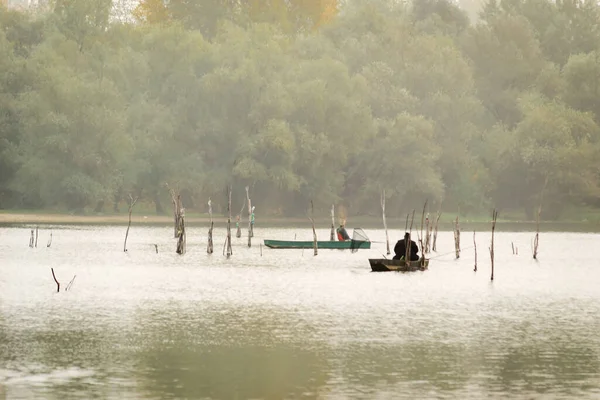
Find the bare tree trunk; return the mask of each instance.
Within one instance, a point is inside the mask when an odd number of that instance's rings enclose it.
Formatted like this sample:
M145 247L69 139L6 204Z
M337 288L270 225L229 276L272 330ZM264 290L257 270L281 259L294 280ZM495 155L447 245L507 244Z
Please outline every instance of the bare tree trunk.
M432 251L436 252L437 251L437 247L436 245L437 243L437 239L439 222L441 215L441 211L438 211L436 218L434 229L433 237L432 250Z
M53 277L57 285L57 293L60 292L60 283L57 281L53 268L51 268L52 274Z
M459 218L457 215L455 222L454 229L455 249L455 255L456 259L460 258L460 233Z
M333 204L332 203L331 212L331 219L332 223L331 224L330 237L330 241L334 241L336 240L335 229L335 209Z
M385 209L385 199L386 201L385 194L385 189L382 190L381 198L382 216L386 239L386 249L387 255L391 254L390 249L389 237L387 224L386 220Z
M251 247L251 239L253 236L253 209L251 201L249 194L249 187L247 186L245 187L248 206L248 217L249 221L248 230L248 247Z
M212 255L213 251L213 230L214 224L213 220L212 205L211 199L209 197L208 205L209 207L210 225L208 233L208 238L207 253Z
M185 211L182 205L181 197L178 193L177 198L177 217L176 215L177 221L177 237L178 239L176 252L181 255L185 254L186 250L186 242L185 219Z
M475 236L476 234L474 230L473 235L474 253L475 258L474 265L474 270L476 273L477 269L477 253L476 238Z
M126 246L129 232L131 224L131 217L133 208L136 203L138 199L138 196L134 199L130 193L129 198L128 219L128 224L125 237L124 244L124 252L127 252L127 248Z
M76 277L76 276L75 274L72 280L71 280L65 289L65 291L69 291L71 288Z
M233 253L232 250L231 240L231 194L232 190L230 185L228 188L228 214L227 229L227 233L225 245L226 255L228 259Z
M494 234L497 218L498 213L495 208L493 211L492 229L491 244L490 250L491 264L491 281L495 280L494 279Z

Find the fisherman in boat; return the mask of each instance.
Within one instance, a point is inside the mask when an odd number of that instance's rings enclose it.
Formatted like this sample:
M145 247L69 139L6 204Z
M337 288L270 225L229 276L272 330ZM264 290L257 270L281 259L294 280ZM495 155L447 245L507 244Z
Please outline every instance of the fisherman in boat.
M418 252L419 250L416 242L410 239L410 233L406 232L403 239L397 242L394 248L395 256L392 258L396 260L405 259L406 255L406 244L410 242L410 261L418 261L419 259Z
M337 232L338 241L345 241L350 240L350 238L343 224L342 224L337 228L336 232Z

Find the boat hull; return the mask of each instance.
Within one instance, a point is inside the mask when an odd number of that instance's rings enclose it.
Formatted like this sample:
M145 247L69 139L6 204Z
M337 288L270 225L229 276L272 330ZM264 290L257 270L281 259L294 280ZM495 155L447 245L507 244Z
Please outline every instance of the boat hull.
M353 241L317 241L317 247L320 249L371 249L371 241ZM264 239L265 246L276 249L312 249L314 245L314 241L295 241L273 240Z
M373 272L387 272L391 271L404 272L423 271L428 269L429 261L428 259L415 261L411 261L407 262L403 260L385 259L369 259L370 264Z

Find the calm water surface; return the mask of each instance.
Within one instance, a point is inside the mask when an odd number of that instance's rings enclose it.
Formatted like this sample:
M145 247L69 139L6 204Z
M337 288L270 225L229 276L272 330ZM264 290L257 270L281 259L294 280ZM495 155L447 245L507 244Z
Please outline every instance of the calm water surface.
M246 399L251 398L396 399L401 398L600 399L600 236L592 233L542 233L538 263L531 258L532 232L497 233L495 282L490 282L489 232L477 233L478 271L474 272L472 233L462 233L462 258L454 261L452 232L441 232L428 271L409 274L371 273L367 259L385 253L383 230L367 230L374 248L357 252L322 249L316 258L310 250L272 250L259 245L264 238L311 240L310 229L257 229L252 248L246 247L246 239L234 239L234 255L228 260L222 254L224 230L215 231L215 254L206 255L206 228L188 228L188 254L177 256L171 227L131 227L127 254L122 251L125 227L54 227L52 247L46 248L49 226L39 230L38 248L28 248L30 228L0 228L0 399L108 399ZM70 291L58 293L49 268L53 268L63 288L76 276ZM319 238L328 238L328 229L320 229ZM402 231L389 232L395 243ZM513 256L512 243L520 253Z

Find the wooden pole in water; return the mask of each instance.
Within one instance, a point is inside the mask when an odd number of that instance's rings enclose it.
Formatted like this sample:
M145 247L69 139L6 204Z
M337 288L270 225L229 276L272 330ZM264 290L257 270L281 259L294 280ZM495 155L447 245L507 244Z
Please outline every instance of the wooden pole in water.
M460 234L459 219L458 215L457 215L454 226L454 230L455 248L455 256L457 260L460 256Z
M477 272L477 254L476 237L476 233L474 230L473 235L474 253L475 260L474 263L474 271Z
M541 210L541 203L538 209L536 220L536 232L534 240L533 249L533 259L537 260L539 241L539 226Z
M236 229L237 227L236 234L236 238L241 238L242 233L241 230L241 225L243 213L246 203L246 199L245 201L244 199L242 207L239 214L236 218Z
M231 194L232 190L230 185L228 188L228 211L227 232L226 241L225 245L226 249L226 257L228 258L233 254L232 250L231 239Z
M437 239L439 222L441 215L441 207L440 205L440 209L437 214L435 223L433 236L432 251L436 252L437 250L437 246L436 248L437 243Z
M181 255L185 254L186 250L186 242L185 219L185 210L182 205L181 198L180 194L177 195L178 231L178 239L176 252Z
M385 213L385 199L386 201L385 194L385 189L382 190L381 198L382 216L386 239L386 249L387 255L391 254L390 249L389 237L388 230Z
M208 234L207 254L212 254L213 252L213 229L214 225L212 209L212 203L210 198L209 197L208 203L210 220L210 224Z
M411 255L411 251L412 237L411 239L412 233L412 229L414 221L415 210L413 208L411 220L410 227L408 230L409 234L408 241L405 241L405 264L406 262L408 266L409 265L411 260L410 255Z
M334 241L336 240L335 231L335 208L334 204L332 204L331 211L331 224L330 237L330 241Z
M57 293L60 292L60 283L57 281L53 268L51 268L52 275L57 285Z
M491 281L495 280L494 279L494 234L497 218L498 213L495 208L493 211L492 228L491 245L490 249L491 265Z
M249 194L249 186L245 186L248 209L248 247L251 247L251 239L253 235L252 218L252 209L251 200Z
M66 291L70 290L74 281L76 277L76 276L75 274L72 280L71 280L65 289L65 291Z
M312 199L310 203L311 205L311 214L309 218L312 224L313 238L313 242L314 256L317 256L318 254L317 234L316 233L313 215L314 215L314 209L313 202Z
M129 198L128 219L128 224L124 241L124 252L127 252L127 248L126 246L128 237L129 229L130 231L131 222L132 210L138 199L138 197L134 198L129 193Z

